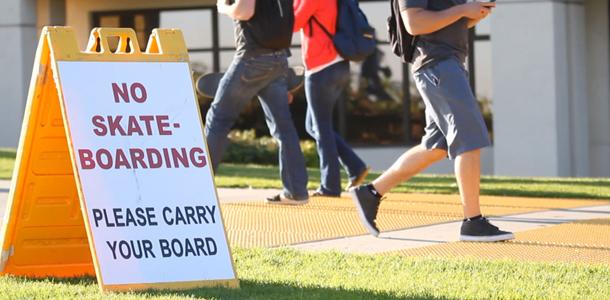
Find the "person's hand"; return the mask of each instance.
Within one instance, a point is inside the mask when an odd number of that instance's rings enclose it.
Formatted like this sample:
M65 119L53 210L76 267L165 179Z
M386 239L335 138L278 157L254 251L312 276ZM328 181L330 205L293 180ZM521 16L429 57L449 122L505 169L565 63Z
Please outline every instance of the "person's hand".
M292 93L288 92L288 104L292 104L293 100L294 102L294 97Z
M480 2L476 1L474 2L470 2L462 5L463 13L464 17L471 19L479 20L484 18L488 16L492 8L495 8L496 5L495 2Z
M217 9L218 13L223 14L225 14L227 7L228 7L227 2L226 0L217 0Z

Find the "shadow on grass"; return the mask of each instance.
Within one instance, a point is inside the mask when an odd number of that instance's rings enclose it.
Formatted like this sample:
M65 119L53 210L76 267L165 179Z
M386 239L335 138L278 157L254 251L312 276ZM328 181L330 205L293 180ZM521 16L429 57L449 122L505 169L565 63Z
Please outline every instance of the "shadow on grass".
M149 290L132 292L132 295L140 295L146 298L151 296L166 297L172 296L177 297L184 297L198 299L208 298L221 299L263 299L267 300L278 299L389 299L454 299L452 298L437 297L430 295L404 296L395 295L388 293L363 290L348 290L341 288L317 287L306 287L298 286L292 283L280 284L282 283L272 283L248 280L240 280L240 289L216 288L203 288L173 291L167 290ZM34 281L73 285L97 285L97 280L93 277L61 278L48 278L32 279L20 277L14 277L24 281Z
M362 290L347 290L339 288L315 287L302 287L291 284L270 283L242 280L240 284L240 289L210 288L198 289L182 291L150 291L145 293L153 295L171 295L193 297L209 297L223 299L317 299L448 299L446 298L436 298L432 296L422 296L406 297L394 295L387 293Z

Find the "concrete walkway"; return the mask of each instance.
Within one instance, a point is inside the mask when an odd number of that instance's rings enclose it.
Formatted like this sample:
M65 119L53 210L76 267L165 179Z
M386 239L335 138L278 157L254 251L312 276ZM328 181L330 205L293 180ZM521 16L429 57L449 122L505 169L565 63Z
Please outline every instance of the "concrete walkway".
M231 203L253 201L260 201L265 198L279 193L281 190L273 189L243 189L223 188L219 188L218 191L220 203ZM8 180L0 180L0 222L5 214L6 203L11 182Z
M382 232L378 238L368 235L304 243L291 246L297 249L311 251L327 251L332 250L351 253L380 253L427 246L458 241L461 222L451 222L449 223L437 224L389 232ZM492 223L503 229L517 233L529 230L537 229L574 221L610 217L610 205L604 205L569 209L551 210L491 218Z
M255 189L247 188L243 189L239 188L217 188L220 203L227 203L250 202L258 202L262 201L268 197L271 197L281 192L277 189Z

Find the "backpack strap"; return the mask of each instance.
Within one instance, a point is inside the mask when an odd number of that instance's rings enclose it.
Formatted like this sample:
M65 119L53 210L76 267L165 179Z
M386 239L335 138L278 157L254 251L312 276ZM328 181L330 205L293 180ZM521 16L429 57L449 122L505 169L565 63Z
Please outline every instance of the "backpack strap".
M309 36L312 37L313 35L313 25L311 17L308 22L309 28Z
M311 23L311 21L315 22L324 32L332 41L333 37L333 36L323 24L320 21L319 22L315 16L312 16L310 20L310 34L313 35L313 29Z

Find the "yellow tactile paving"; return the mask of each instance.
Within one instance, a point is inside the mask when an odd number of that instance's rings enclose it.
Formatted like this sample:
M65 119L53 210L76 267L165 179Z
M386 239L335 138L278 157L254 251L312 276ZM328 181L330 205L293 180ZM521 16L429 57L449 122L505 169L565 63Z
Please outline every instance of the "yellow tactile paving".
M517 243L533 243L551 245L569 245L577 247L602 248L610 251L610 223L610 218L585 220L570 223L562 224L538 230L533 230L517 233ZM608 254L610 259L610 252Z
M355 208L344 204L352 204L350 199L334 199L330 200L317 198L313 200L313 204L301 207L246 203L224 205L223 209L228 235L232 245L245 247L289 245L302 242L365 234L366 232L359 222ZM435 213L422 214L415 214L388 212L381 217L380 224L384 228L394 229L418 226L453 220L457 216L443 215Z
M534 261L561 262L573 262L610 265L610 218L567 223L545 228L516 233L516 240L503 243L483 243L457 242L399 251L394 253L407 256L466 257L484 259L504 259Z
M321 198L311 198L308 205L296 207L264 204L264 202L247 202L223 204L222 208L229 239L233 246L247 247L266 246L279 246L349 236L361 235L367 233L360 223L352 200L348 198ZM459 196L451 195L389 194L380 207L378 222L380 229L384 231L395 230L458 220L463 218ZM606 204L610 203L596 200L577 200L489 197L481 197L483 212L488 215L503 215L557 208L565 208Z
M530 211L551 209L556 208L570 208L582 206L587 206L602 205L610 203L610 201L581 199L538 198L516 197L492 196L480 196L480 203L483 208L487 206L491 207L514 208L521 211L525 209ZM384 201L395 201L406 202L414 204L419 203L441 204L461 206L459 195L418 194L407 194L397 193L388 195Z

